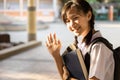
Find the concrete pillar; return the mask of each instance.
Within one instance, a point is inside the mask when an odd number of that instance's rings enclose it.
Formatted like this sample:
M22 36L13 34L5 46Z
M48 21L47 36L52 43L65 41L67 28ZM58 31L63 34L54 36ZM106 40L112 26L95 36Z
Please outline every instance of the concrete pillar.
M35 0L28 0L28 25L27 29L28 33L28 41L36 40L36 13Z
M112 4L109 8L109 10L108 15L109 13L108 17L109 15L109 20L112 21L114 20L114 8Z

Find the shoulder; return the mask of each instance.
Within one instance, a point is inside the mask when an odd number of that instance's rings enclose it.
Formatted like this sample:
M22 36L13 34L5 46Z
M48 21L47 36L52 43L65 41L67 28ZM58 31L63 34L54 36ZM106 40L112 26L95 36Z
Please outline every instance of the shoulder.
M113 53L105 44L101 42L98 42L94 44L91 49L91 52L102 53L111 53L109 54Z
M111 76L113 76L112 72L113 74L114 68L114 61L113 54L111 53L113 53L104 43L100 42L96 43L92 46L91 54L90 52L91 56L90 54L91 60L91 64L90 69L91 67L89 77L96 76L98 78L103 80L104 77L105 79L106 80L110 80ZM110 78L108 77L103 76L105 75L110 76ZM109 74L110 72L111 74ZM100 75L101 74L103 75Z

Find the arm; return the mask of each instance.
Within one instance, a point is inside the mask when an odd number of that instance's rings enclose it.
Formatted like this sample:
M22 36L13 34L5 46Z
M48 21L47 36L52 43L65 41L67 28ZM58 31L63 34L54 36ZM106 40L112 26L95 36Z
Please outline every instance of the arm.
M56 64L61 77L63 80L63 66L62 57L60 55L61 44L60 39L59 41L56 37L56 34L52 34L54 35L50 34L47 39L46 45L48 50L54 59L54 60Z
M63 77L63 64L62 59L60 55L56 56L54 59L56 64L61 77L62 79Z

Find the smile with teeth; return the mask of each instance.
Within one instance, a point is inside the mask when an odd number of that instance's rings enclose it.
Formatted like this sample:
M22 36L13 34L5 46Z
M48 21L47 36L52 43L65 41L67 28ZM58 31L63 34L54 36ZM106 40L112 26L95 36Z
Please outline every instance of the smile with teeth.
M77 32L78 34L80 27L76 28L72 28L72 29L76 34Z

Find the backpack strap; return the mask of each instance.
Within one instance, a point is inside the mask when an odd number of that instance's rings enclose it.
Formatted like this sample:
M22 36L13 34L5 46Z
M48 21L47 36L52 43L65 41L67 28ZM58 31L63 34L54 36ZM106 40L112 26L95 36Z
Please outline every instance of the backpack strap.
M100 42L104 43L109 49L113 51L113 48L111 43L106 39L102 37L98 37L94 39L90 44L88 48L88 50L85 56L85 61L84 59L85 63L85 64L87 68L88 73L89 73L90 63L90 55L92 48L92 47L95 43Z
M105 44L109 49L113 51L113 46L108 40L103 37L98 37L94 39L90 44L88 48L88 53L90 53L93 45L98 42L101 42Z

